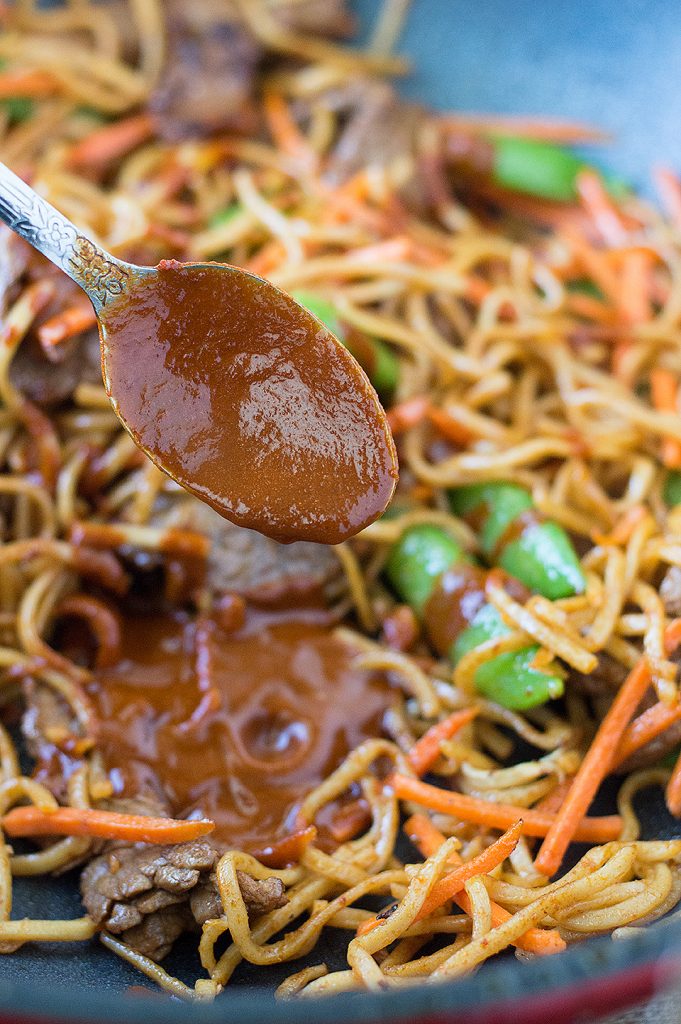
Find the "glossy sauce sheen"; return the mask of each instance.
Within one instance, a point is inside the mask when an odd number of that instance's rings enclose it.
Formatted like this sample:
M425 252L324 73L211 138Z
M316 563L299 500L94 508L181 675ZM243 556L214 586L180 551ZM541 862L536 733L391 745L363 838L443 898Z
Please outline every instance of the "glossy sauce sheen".
M451 567L442 573L437 582L424 610L424 621L430 639L438 654L447 655L457 637L468 627L479 610L486 603L485 592L485 572L474 565L465 562Z
M285 294L257 278L214 265L184 265L167 260L123 298L102 313L105 382L116 409L137 442L168 473L232 521L283 541L303 539L338 544L377 518L386 507L395 486L397 467L393 441L377 396L361 368L320 322Z
M366 738L380 734L382 715L391 700L390 686L378 676L350 668L353 652L333 637L315 612L249 613L243 629L227 634L211 617L192 622L185 617L147 616L123 619L121 661L113 668L99 671L88 689L102 725L98 745L117 794L130 796L161 787L175 814L183 816L195 810L217 822L214 838L219 845L253 852L264 848L285 833L300 799L334 770L349 750Z

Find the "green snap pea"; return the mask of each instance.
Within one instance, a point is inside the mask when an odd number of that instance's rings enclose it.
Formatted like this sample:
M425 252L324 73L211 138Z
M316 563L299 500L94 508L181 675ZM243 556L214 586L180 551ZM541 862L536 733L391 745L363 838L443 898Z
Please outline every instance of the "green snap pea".
M450 502L453 511L473 525L478 532L482 551L487 560L500 566L530 589L553 600L584 592L586 584L576 552L566 532L558 523L544 518L535 511L529 491L517 485L504 482L489 482L458 488L450 492Z
M35 104L33 100L27 97L15 96L17 97L10 97L0 100L0 108L6 112L10 121L16 123L24 121L31 117L35 108ZM6 65L6 61L0 58L0 72Z
M240 203L234 202L217 211L209 218L208 225L211 229L224 226L232 221L244 209Z
M333 304L321 296L303 291L295 291L292 296L326 325L329 329L348 349L364 369L379 396L386 401L393 396L399 380L399 360L391 348L378 339L360 335L349 334L344 327Z
M458 542L446 531L434 525L422 524L408 528L391 549L386 563L385 572L390 583L401 599L410 605L428 632L431 613L428 603L441 582L442 574L453 568L466 566L467 585L465 594L450 593L447 599L458 603L451 621L459 619L468 623L456 636L447 637L448 648L438 652L447 655L454 665L467 653L488 640L507 635L510 631L495 608L484 600L484 573L468 559ZM535 669L532 664L538 648L535 644L517 651L501 654L482 665L476 672L475 682L478 692L511 710L526 710L563 695L563 682L559 675Z
M670 470L667 475L663 488L663 499L666 505L670 507L674 507L681 503L681 472L674 470Z
M498 136L493 139L493 158L492 175L494 180L503 187L549 200L561 202L571 202L577 197L576 179L579 172L592 166L569 149L544 141L506 136ZM615 198L626 193L626 185L620 180L609 175L604 175L605 185Z

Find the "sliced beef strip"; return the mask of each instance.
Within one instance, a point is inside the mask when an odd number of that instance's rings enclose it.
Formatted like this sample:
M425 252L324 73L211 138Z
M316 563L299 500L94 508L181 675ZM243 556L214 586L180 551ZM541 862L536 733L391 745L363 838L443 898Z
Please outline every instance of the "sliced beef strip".
M132 947L158 961L165 956L180 933L221 914L222 909L212 870L219 856L217 850L205 839L176 845L152 846L108 844L107 850L91 861L81 873L81 893L85 908L96 923L121 936ZM239 884L250 915L254 918L286 903L283 882L275 878L256 880L238 871Z
M627 673L626 668L606 653L599 653L598 658L598 664L593 673L585 674L575 671L571 671L569 679L569 685L589 697L612 697L625 679Z
M339 563L332 550L326 546L305 542L283 545L260 534L237 526L224 519L202 502L190 497L176 499L169 508L155 516L154 525L188 529L210 537L212 542L208 558L208 585L215 594L235 593L261 604L275 602L291 591L304 593L321 588L340 573Z
M21 728L28 752L36 763L36 776L62 803L66 798L66 781L58 749L59 743L69 736L79 735L79 726L66 701L57 693L49 687L27 677L22 683L22 692L24 707L21 723Z
M158 131L163 137L172 141L190 134L204 135L223 129L238 127L253 93L258 65L263 54L262 48L240 23L233 6L228 0L173 0L167 4L168 16L167 56L163 74L150 102L150 109L156 116Z
M329 158L327 177L333 184L341 183L368 165L385 166L399 156L414 152L418 130L424 116L422 108L401 99L388 83L359 79L342 89L330 91L325 97L326 104L347 115L347 122Z

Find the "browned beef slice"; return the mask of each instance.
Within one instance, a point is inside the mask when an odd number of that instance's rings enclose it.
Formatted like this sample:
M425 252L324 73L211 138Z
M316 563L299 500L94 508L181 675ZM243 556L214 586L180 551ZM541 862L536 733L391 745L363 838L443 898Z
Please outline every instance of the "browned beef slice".
M355 28L355 20L347 9L346 0L297 0L297 2L282 5L272 11L283 26L302 33L307 32L317 35L340 37L351 35Z
M569 684L580 692L592 697L612 697L626 677L626 668L606 653L599 653L598 658L598 663L594 672L586 674L575 671L570 672Z
M55 757L57 745L69 736L79 735L79 727L67 703L54 690L29 678L22 683L24 706L21 727L28 752L35 761L39 781L50 789L58 800L64 801L66 797L66 783L59 759Z
M387 165L396 157L413 152L418 129L423 119L423 111L417 106L403 101L389 84L372 81L358 80L345 88L328 94L325 101L329 106L347 114L347 122L331 154L328 175L333 182L345 181L368 164Z
M21 343L11 363L9 374L11 382L29 400L41 406L54 406L68 399L83 377L84 355L84 339L80 338L63 343L61 347L63 358L57 363L48 360L35 334L31 333Z
M235 592L261 603L276 600L292 588L300 592L321 587L339 573L339 564L332 550L325 546L304 542L282 545L258 533L238 527L224 519L202 502L192 498L178 500L165 515L159 517L158 524L189 529L210 537L212 541L208 562L208 583L215 593Z
M255 77L262 50L260 46L240 23L232 5L224 0L173 0L168 5L168 48L164 71L150 104L151 110L156 114L159 132L168 139L176 139L189 133L204 134L232 126L238 122L253 90Z
M165 956L180 933L222 913L221 903L211 871L218 857L217 851L204 839L173 846L123 846L110 844L107 851L94 859L86 866L81 875L81 892L84 906L96 923L121 936L132 947L158 961ZM239 871L239 882L250 916L258 916L285 903L284 887L280 880L274 878L258 881Z

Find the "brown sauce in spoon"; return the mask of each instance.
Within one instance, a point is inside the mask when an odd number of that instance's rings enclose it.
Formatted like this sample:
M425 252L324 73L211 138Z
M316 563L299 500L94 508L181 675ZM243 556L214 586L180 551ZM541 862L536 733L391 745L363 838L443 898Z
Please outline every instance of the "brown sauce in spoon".
M153 275L140 279L133 290L104 311L102 325L104 375L109 396L135 440L164 470L230 520L283 541L303 539L334 544L353 535L381 515L392 494L398 474L394 444L376 394L356 362L319 321L282 292L255 277L212 264L186 265L164 260Z

